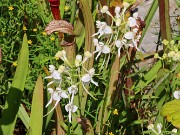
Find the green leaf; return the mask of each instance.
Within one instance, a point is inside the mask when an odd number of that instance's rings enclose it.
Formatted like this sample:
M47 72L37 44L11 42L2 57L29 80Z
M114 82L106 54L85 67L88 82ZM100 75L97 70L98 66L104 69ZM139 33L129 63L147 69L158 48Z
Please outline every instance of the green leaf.
M177 99L173 100L169 102L168 102L162 107L161 114L163 117L166 117L167 121L172 123L173 127L174 125L175 127L180 129L180 100L175 100Z
M0 134L9 135L13 134L13 132L15 125L20 104L21 99L23 92L25 84L26 78L28 71L29 52L28 47L27 36L28 35L24 34L22 47L19 54L18 63L17 67L13 80L11 87L9 91L5 105L0 122Z
M34 90L32 102L31 113L29 125L30 127L29 131L29 135L41 135L42 133L43 117L43 106L44 108L43 103L43 83L41 75L39 75L39 76L36 83L35 90Z
M78 49L79 51L82 46L84 42L85 34L85 29L80 19L78 19L76 25L74 32L76 36L76 42Z
M18 116L22 121L26 128L27 130L29 127L29 118L30 120L29 116L26 111L22 104L21 104L19 108L18 115Z
M145 75L144 74L144 78L140 80L136 87L136 89L135 93L137 94L140 90L144 88L157 77L157 74L159 70L162 66L162 62L160 60L153 66L155 67L152 67L150 71Z
M152 3L151 7L150 7L146 17L145 16L145 21L146 27L143 29L141 38L140 43L142 41L146 33L148 28L149 28L152 18L153 18L156 11L158 7L158 0L154 0Z

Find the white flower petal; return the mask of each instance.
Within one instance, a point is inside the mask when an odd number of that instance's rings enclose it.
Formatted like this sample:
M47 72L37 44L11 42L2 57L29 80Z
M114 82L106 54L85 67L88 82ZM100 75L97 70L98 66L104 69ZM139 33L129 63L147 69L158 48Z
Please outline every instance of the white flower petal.
M160 134L161 133L162 125L163 124L159 123L157 124L158 134Z
M87 72L92 76L95 74L95 70L96 69L92 68Z
M53 65L49 65L49 72L51 73L55 70L55 66Z
M129 40L134 38L134 33L132 32L128 32L124 34L124 36L126 39L130 39Z
M120 39L119 41L118 39L115 43L116 47L119 48L122 46L121 43Z
M91 76L88 74L84 74L86 75L83 75L82 79L81 77L82 82L87 83L89 83L91 80Z
M102 49L102 52L106 54L109 53L110 53L110 48L106 45L104 45Z
M72 112L76 112L78 108L77 106L73 105Z
M51 88L48 88L48 92L51 94L55 91Z
M98 44L98 40L99 39L95 38L93 40L94 45L96 46Z
M128 25L131 27L133 27L137 25L136 19L132 17L129 17L128 20Z
M100 50L95 59L97 60L101 53L101 52Z
M58 92L55 91L52 96L53 100L60 101L61 98Z
M52 102L53 100L52 95L49 101L46 105L45 107L47 108Z
M91 81L94 85L98 86L98 84L99 83L95 82L92 78Z
M61 95L59 95L63 98L68 98L68 96L66 92L61 92Z
M102 10L101 8L101 13L106 13L108 11L108 7L107 6L103 6Z
M136 12L133 14L133 18L137 19L138 17L138 12Z
M69 111L69 104L65 105L65 109L68 113Z
M104 33L107 34L111 34L112 32L112 28L110 26L106 26L104 30Z
M174 93L173 94L176 99L180 99L180 91L174 91Z
M52 81L48 83L47 86L48 86L54 83L54 81Z
M117 6L115 8L115 12L117 15L120 11L120 8L121 7Z
M56 69L51 75L54 79L60 80L61 79L60 74Z

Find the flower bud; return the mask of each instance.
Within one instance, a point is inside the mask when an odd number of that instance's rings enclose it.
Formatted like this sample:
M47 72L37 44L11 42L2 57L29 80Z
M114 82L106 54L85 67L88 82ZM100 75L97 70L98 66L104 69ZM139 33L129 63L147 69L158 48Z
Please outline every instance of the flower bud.
M159 54L157 53L155 53L154 58L159 58Z
M125 2L123 2L123 6L126 8L127 8L131 5L129 3Z
M59 59L63 56L62 51L58 51L55 55L55 58L58 59Z
M162 42L164 45L168 45L169 44L169 40L168 42L165 38Z
M171 45L174 45L175 43L174 39L173 41L172 39L170 42Z
M116 21L116 26L120 26L121 22L121 19L118 18Z
M108 11L108 7L107 6L103 6L102 10L101 8L101 13L106 13Z
M60 65L58 69L59 74L60 73L63 73L65 69L65 66L61 65Z
M88 51L87 50L84 54L84 56L88 58L92 57L92 54Z
M153 124L149 124L147 128L150 129L148 130L154 129L154 125Z
M75 60L75 66L78 67L80 66L80 62L76 59Z
M63 57L66 57L66 51L64 50L62 50L62 53Z
M76 61L77 59L80 63L82 60L82 55L76 55Z
M165 52L162 57L164 59L168 58L167 57L167 54Z
M171 51L168 53L168 57L174 57L175 53L175 51Z

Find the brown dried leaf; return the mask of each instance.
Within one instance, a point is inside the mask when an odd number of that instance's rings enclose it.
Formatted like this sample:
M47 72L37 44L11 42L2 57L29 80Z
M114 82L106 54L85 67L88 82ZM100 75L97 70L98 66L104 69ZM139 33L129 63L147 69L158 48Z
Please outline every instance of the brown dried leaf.
M74 35L73 30L73 26L68 22L64 20L53 20L46 26L45 31L48 35L52 34L53 32L57 32L66 33L70 35Z

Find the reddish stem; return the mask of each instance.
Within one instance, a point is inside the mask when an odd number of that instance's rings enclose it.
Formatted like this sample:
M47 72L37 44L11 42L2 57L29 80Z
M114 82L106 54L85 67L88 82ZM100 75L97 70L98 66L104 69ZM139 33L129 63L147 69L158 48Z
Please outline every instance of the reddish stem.
M55 20L61 20L60 12L59 8L60 2L59 0L49 0L50 5L53 16ZM63 37L63 33L59 33L59 38L62 39Z

